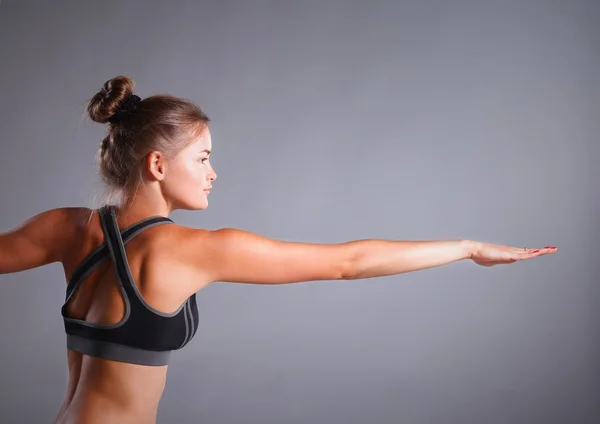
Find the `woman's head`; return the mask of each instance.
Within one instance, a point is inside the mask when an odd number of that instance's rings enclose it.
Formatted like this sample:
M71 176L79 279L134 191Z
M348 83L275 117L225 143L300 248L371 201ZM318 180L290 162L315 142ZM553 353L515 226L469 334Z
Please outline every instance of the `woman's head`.
M101 177L107 187L107 198L118 195L122 203L129 203L140 193L164 200L170 209L203 209L207 207L207 193L203 191L208 188L216 177L208 159L212 144L208 124L210 120L198 106L187 100L166 94L156 95L141 99L134 97L134 81L126 76L118 76L106 82L100 91L93 96L87 106L89 116L96 122L108 124L108 133L101 143L97 158Z

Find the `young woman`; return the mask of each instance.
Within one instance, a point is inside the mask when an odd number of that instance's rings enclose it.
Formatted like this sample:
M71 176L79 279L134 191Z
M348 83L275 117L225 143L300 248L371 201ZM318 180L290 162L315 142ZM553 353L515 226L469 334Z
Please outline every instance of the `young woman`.
M68 282L66 300L62 308L67 339L67 351L70 376L66 396L54 423L68 424L155 423L158 405L165 385L169 352L183 347L193 338L198 325L195 293L212 282L233 282L259 284L278 284L322 280L350 280L397 274L439 266L463 259L469 259L482 266L511 263L556 252L556 247L530 249L488 244L468 240L452 241L411 241L359 240L335 244L317 244L278 241L244 231L229 228L211 231L175 225L168 217L172 211L207 209L209 193L217 176L210 163L212 144L208 118L194 103L169 95L155 95L142 100L134 94L134 83L129 77L120 76L107 81L88 103L89 116L95 121L109 124L108 134L101 143L99 154L100 171L109 193L118 194L120 200L114 205L107 204L98 210L73 207L54 209L38 214L15 229L0 235L0 273L17 272L55 262L62 262Z

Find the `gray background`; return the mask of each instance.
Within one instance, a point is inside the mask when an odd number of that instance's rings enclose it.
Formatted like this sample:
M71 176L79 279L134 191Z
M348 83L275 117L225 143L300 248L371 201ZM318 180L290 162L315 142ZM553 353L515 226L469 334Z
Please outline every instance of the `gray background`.
M520 246L558 245L558 255L487 269L466 261L428 270L376 279L269 286L218 283L199 293L200 326L194 342L173 357L158 419L164 423L544 423L600 423L599 273L597 239L600 81L600 3L593 1L353 1L268 2L250 1L160 2L124 1L1 2L0 7L0 122L2 146L0 227L5 231L42 210L64 206L96 206L99 183L93 161L105 128L85 118L85 102L110 78L123 73L135 79L139 96L167 92L194 100L213 118L214 166L218 174L207 212L176 211L171 217L179 224L207 228L236 227L279 239L328 243L365 238L421 240L463 238ZM66 281L59 263L0 277L0 419L3 423L50 422L63 399L67 378L64 330L60 315Z

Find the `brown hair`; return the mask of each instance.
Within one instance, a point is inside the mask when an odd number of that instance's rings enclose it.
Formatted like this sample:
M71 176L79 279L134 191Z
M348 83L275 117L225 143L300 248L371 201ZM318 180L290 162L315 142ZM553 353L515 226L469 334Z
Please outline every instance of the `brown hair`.
M102 140L96 159L106 190L104 198L105 203L116 194L124 202L132 199L142 181L142 169L145 157L152 151L159 151L167 158L173 157L190 143L208 126L210 119L199 107L189 100L166 94L159 94L144 98L136 104L133 112L117 122L112 123L110 119L134 93L135 84L133 80L126 76L117 76L104 83L103 88L88 101L87 110L91 119L96 122L109 124L107 136Z

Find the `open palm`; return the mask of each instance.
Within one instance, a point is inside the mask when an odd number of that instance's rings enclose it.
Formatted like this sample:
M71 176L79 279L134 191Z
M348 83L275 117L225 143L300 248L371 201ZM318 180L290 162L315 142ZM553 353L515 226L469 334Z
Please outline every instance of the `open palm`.
M479 242L470 259L479 265L488 267L499 264L506 264L513 263L520 260L530 259L544 255L556 253L557 249L555 246L545 246L544 248L536 249L528 249L484 243L480 243Z

